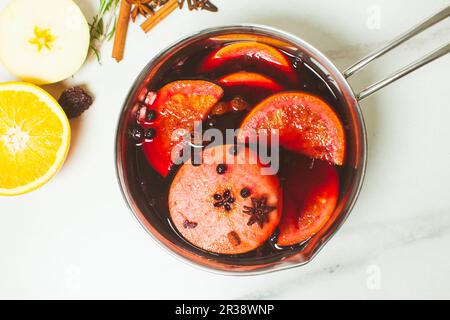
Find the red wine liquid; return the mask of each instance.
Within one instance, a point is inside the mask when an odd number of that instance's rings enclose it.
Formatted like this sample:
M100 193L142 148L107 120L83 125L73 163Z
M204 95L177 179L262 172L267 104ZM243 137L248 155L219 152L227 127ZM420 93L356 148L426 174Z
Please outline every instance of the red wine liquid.
M165 178L156 172L147 161L140 145L130 138L125 147L125 168L130 187L131 194L148 221L168 240L198 255L216 260L226 264L251 265L258 263L269 263L299 252L304 246L308 244L308 240L296 245L288 247L280 247L276 245L278 230L262 246L255 250L244 254L230 255L217 254L205 251L196 247L185 240L171 223L168 205L168 199L169 189L179 166L174 166L170 174ZM225 43L215 44L209 40L204 44L183 50L180 54L169 59L152 77L147 87L148 91L156 92L166 84L178 80L188 80L199 79L213 82L221 76L239 71L254 71L269 75L288 90L303 91L317 95L327 102L336 112L340 117L346 131L349 126L345 114L345 104L337 89L327 76L322 74L320 67L309 61L301 54L296 56L283 52L289 60L297 75L299 82L296 86L287 82L282 75L276 73L262 65L250 64L246 61L227 66L226 70L223 69L205 74L199 74L198 69L200 64L210 53ZM209 116L204 122L204 128L216 128L223 131L227 129L237 129L251 108L240 112L229 112L221 116ZM225 93L221 101L228 101L237 95L243 96L248 103L253 106L273 93L263 89L239 90L224 88ZM282 184L288 174L287 164L302 156L281 149L279 178ZM350 182L351 170L345 166L337 167L339 175L340 187L340 195L344 194Z

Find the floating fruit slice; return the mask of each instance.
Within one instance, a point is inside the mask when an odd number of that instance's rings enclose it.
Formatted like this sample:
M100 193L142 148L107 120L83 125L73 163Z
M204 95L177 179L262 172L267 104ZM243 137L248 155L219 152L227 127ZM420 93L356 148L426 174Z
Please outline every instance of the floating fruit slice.
M194 121L202 121L222 96L223 92L222 88L210 82L199 80L187 80L185 81L176 81L168 84L160 89L155 100L147 112L152 112L154 116L154 121L150 124L146 121L141 123L151 134L150 138L147 134L147 138L143 145L143 149L146 157L150 164L164 177L168 174L172 165L171 156L173 148L182 149L179 145L183 140L181 136L177 139L173 140L172 136L176 130L183 130L189 134L194 128Z
M8 196L22 194L40 187L52 178L62 165L66 157L70 142L70 128L68 120L59 104L47 93L34 85L23 83L5 83L0 85L0 194Z
M206 148L203 154L203 164L195 166L188 162L183 165L178 172L172 184L169 195L169 206L171 218L174 224L183 237L197 247L214 253L231 254L245 253L255 249L262 245L272 234L279 223L281 212L281 191L277 175L261 175L262 165L250 159L257 159L255 153L246 148L237 149L237 156L229 152L235 147L229 145Z
M227 75L219 79L218 82L221 85L225 87L243 87L250 90L254 90L255 88L259 88L275 92L281 91L284 88L272 79L264 75L257 73L242 71Z
M9 71L23 80L38 84L54 83L68 78L77 72L84 62L88 52L90 37L88 24L79 7L71 0L41 0L37 1L21 0L11 0L9 4L0 15L0 59Z
M299 243L308 239L318 232L326 223L334 211L338 198L339 184L337 171L335 167L329 163L317 160L312 160L305 157L299 157L295 164L289 170L290 173L285 183L283 196L284 204L283 213L279 227L280 231L277 244L281 246L287 246Z
M279 132L280 145L286 149L306 155L313 158L324 160L338 165L342 165L344 161L345 151L345 133L341 122L337 115L326 102L315 96L307 93L299 92L278 93L263 101L252 110L244 120L241 126L240 139L244 139L254 133L254 130L263 129L269 130L278 128Z
M296 79L295 73L289 61L283 53L274 47L259 42L247 41L241 41L221 47L210 54L202 64L200 68L200 72L210 72L219 69L228 69L227 67L239 64L243 66L259 67L263 66L267 68L268 67L272 73L283 73L283 77L287 78L290 81L295 81Z

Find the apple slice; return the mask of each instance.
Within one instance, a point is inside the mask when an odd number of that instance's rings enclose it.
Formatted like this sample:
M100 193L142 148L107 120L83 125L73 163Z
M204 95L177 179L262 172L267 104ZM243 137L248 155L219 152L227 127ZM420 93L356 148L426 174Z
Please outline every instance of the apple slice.
M278 245L283 246L293 245L304 241L308 239L318 232L328 221L334 210L337 202L339 189L339 181L337 171L335 167L327 162L316 160L311 164L311 159L299 156L289 170L289 176L285 182L283 195L284 203L283 212L279 227L280 231L277 242Z
M248 114L241 125L241 129L239 139L244 140L254 134L256 130L262 129L271 130L275 129L279 130L280 145L287 149L310 157L327 161L334 164L340 165L344 164L345 148L345 134L341 121L331 107L323 100L313 95L302 92L286 92L273 95L260 103Z
M227 75L219 79L218 83L224 87L242 87L249 90L254 90L255 88L259 88L267 90L272 92L272 93L280 91L284 88L271 78L261 74L252 72L241 71Z
M282 209L282 193L277 175L265 175L261 173L262 165L256 161L251 163L250 159L258 157L256 153L247 148L238 148L236 153L229 154L230 150L235 150L233 145L221 145L205 149L203 153L203 163L197 166L192 165L190 161L184 164L177 173L171 186L169 194L169 205L170 215L174 225L184 238L197 247L211 252L225 254L237 254L251 251L259 247L272 235L279 223Z
M90 39L89 26L79 7L71 0L41 0L37 1L21 0L12 0L1 13L0 20L0 59L10 72L23 80L37 84L46 84L58 82L70 77L77 72L85 61L88 51Z
M258 69L258 71L266 71L261 69L265 69L276 76L282 73L282 78L286 78L291 82L296 82L296 77L295 72L289 61L283 53L274 47L259 42L249 41L241 41L224 46L212 52L202 63L199 71L203 73L219 70L228 69L234 65L240 65L243 67L250 67Z
M167 176L173 164L171 160L171 155L173 148L181 149L180 144L184 141L182 136L177 140L173 141L172 136L175 130L183 129L188 133L194 129L194 121L203 121L212 108L219 100L223 96L223 91L221 87L213 83L200 80L184 80L172 82L166 85L158 91L155 101L147 108L147 112L152 112L154 116L153 122L141 121L141 125L147 130L146 139L143 144L143 151L149 163L163 176Z

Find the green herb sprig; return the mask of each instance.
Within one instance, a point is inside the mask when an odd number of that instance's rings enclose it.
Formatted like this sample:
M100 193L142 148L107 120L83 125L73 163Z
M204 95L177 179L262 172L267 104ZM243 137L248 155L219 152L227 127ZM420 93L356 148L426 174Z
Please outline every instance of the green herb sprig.
M119 6L120 0L99 0L99 10L97 14L93 17L93 21L89 24L90 28L90 49L95 55L99 63L101 64L101 58L100 49L102 45L105 41L110 41L113 37L115 33L116 29L117 17L117 10Z

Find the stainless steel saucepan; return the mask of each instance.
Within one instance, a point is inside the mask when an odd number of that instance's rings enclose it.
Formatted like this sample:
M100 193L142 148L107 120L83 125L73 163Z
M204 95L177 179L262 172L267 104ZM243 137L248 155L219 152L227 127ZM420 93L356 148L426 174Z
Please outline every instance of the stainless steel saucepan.
M257 274L301 266L310 261L336 232L343 223L354 206L363 183L367 157L367 142L364 121L360 108L359 102L380 89L430 62L450 52L450 43L447 44L355 94L347 79L381 56L429 27L450 16L450 6L449 6L390 42L380 49L357 62L343 72L339 71L331 61L317 49L296 36L264 26L244 25L222 27L204 30L179 41L162 52L147 65L134 83L122 110L118 124L116 140L116 166L119 183L125 199L134 215L153 238L170 252L185 260L210 271L228 274ZM275 46L290 54L299 57L310 65L322 78L327 79L327 83L341 100L342 109L337 111L346 119L346 136L348 143L348 151L346 156L347 176L335 211L328 223L305 245L295 252L281 254L277 256L256 258L252 260L225 260L218 256L194 250L182 243L180 239L169 234L161 228L161 221L152 217L152 209L141 194L142 190L137 187L134 174L135 164L127 162L127 153L134 150L126 134L128 125L131 120L136 96L140 89L149 84L158 77L158 73L170 59L201 44L207 43L208 39L226 42L244 40L255 40Z

